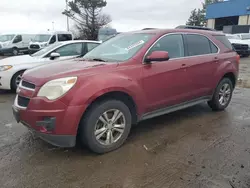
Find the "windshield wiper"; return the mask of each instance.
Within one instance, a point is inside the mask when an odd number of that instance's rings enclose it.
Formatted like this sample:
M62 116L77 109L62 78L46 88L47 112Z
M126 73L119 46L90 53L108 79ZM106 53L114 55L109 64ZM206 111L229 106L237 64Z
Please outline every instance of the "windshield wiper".
M106 62L105 60L98 58L95 58L91 60L95 61Z

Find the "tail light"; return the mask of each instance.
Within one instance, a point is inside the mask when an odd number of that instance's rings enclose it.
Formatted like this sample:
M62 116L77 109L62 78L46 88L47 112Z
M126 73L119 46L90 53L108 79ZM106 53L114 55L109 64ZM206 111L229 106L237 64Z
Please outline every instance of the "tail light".
M237 55L236 60L237 63L240 64L240 55Z

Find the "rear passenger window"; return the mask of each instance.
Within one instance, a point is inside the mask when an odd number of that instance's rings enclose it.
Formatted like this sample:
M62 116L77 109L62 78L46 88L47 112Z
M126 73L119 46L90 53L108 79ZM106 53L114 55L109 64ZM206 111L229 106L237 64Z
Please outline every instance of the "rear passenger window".
M168 52L170 59L173 58L185 57L184 56L184 47L182 35L178 34L170 34L172 35L167 35L162 38L158 41L154 45L150 50L148 54L149 56L152 52L157 51L164 51Z
M188 52L187 56L193 56L200 55L209 54L211 53L210 42L207 37L199 35L191 34L193 35L187 34L189 35L186 35L187 44L188 48L187 52Z
M218 48L214 45L215 44L210 41L211 51L213 53L217 53L218 52Z
M215 38L223 44L224 44L225 47L231 50L233 49L233 48L230 42L225 35L218 35L213 37L215 37Z

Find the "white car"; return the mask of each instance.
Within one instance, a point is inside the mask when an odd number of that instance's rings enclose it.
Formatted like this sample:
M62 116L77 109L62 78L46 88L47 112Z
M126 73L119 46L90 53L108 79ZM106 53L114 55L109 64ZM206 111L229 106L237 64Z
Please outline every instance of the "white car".
M73 41L68 41L56 43L49 46L39 51L32 55L26 55L11 57L4 59L0 60L0 89L9 90L11 89L15 91L20 82L22 74L25 70L29 69L52 62L56 62L62 60L70 59L83 56L89 51L98 46L101 42L97 41L81 40L77 40Z
M227 37L230 42L234 48L234 49L238 54L242 56L247 57L250 55L250 41L244 40L241 39L238 35L226 34Z

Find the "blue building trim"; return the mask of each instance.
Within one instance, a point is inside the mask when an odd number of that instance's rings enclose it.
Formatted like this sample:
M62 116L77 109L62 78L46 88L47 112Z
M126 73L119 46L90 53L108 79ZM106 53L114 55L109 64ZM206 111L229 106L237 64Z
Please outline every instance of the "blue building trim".
M226 17L235 16L250 15L250 10L248 10L248 6L250 9L250 0L230 0L228 1L227 1L216 3L211 4L207 6L206 13L206 18L208 19L212 19Z

